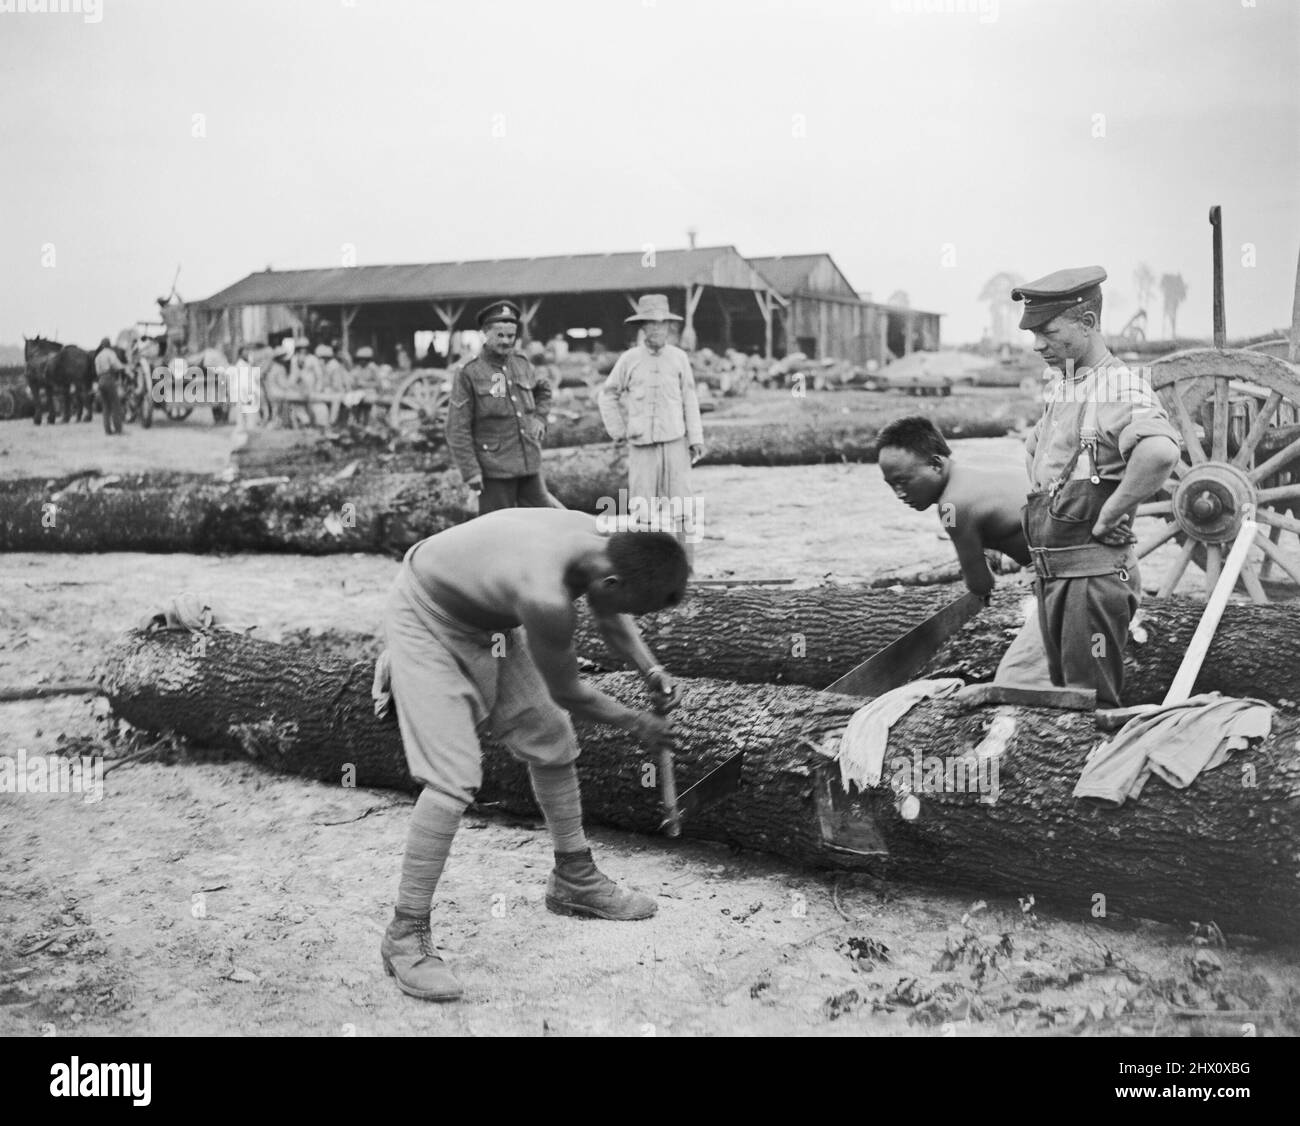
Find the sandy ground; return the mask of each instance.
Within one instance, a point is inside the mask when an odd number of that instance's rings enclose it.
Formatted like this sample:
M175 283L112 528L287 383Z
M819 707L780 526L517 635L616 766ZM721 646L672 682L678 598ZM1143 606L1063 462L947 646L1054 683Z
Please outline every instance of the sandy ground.
M140 744L89 697L0 704L0 754L107 751L103 801L86 803L80 794L0 794L0 1034L181 1034L850 1035L1268 1035L1300 1032L1300 949L1263 949L1245 938L1209 952L1191 939L1188 929L1131 921L1043 919L1025 902L958 895L805 869L776 858L595 828L591 835L603 869L660 897L655 919L624 925L553 917L541 904L550 844L541 826L476 812L466 817L435 906L435 929L468 990L461 1005L434 1006L403 997L381 971L377 942L391 907L410 802L404 794L335 789L242 764L216 764L184 746L145 762L111 763ZM106 641L179 589L214 592L271 640L297 629L374 631L394 562L370 556L15 555L0 557L0 685L90 678ZM698 555L702 574L852 580L891 566L949 557L932 514L915 514L886 493L875 466L822 466L771 470L712 468L700 472L708 536ZM229 434L189 424L114 441L105 472L138 455L144 468L179 458L219 470L229 448ZM1019 456L1013 439L960 443L959 456L975 460ZM68 441L82 464L94 464L103 431ZM1185 1019L1187 1008L1251 1014ZM0 444L25 463L0 423ZM57 457L56 439L45 438L40 456Z

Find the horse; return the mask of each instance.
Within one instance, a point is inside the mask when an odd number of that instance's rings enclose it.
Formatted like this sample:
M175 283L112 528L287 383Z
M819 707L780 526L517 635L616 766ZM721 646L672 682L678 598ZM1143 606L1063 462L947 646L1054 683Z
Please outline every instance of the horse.
M31 339L24 338L24 353L27 381L35 409L33 418L36 425L41 423L43 391L47 409L47 421L52 425L56 420L56 393L63 397L63 422L70 422L75 398L78 421L92 421L93 415L95 380L92 356L76 345L64 345L37 336Z

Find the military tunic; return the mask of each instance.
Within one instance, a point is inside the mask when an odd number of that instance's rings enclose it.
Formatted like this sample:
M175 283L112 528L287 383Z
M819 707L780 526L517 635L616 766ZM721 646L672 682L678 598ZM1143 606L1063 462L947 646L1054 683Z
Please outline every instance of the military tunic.
M1117 490L1134 447L1144 438L1163 435L1178 444L1179 436L1144 375L1107 355L1099 365L1059 379L1025 447L1031 462L1031 491L1022 517L1035 568L1040 625L1053 684L1096 691L1101 706L1119 705L1128 628L1142 594L1137 559L1133 547L1111 547L1092 538L1092 530L1106 501Z
M482 355L464 366L453 381L446 431L447 443L454 462L466 482L480 476L485 483L479 511L510 505L500 503L514 490L514 504L545 505L545 492L541 485L541 441L531 434L538 420L545 425L552 395L549 384L524 357L511 353L503 363ZM489 481L517 482L512 486L488 486Z

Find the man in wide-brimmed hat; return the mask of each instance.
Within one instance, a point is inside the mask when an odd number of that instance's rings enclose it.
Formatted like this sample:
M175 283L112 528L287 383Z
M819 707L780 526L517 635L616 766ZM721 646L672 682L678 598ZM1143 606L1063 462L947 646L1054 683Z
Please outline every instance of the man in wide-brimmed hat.
M612 440L629 442L629 482L626 512L636 523L674 532L693 565L693 546L701 534L699 504L692 491L690 469L705 453L701 420L692 369L686 352L668 342L670 323L684 319L670 311L666 295L650 294L640 297L634 314L625 320L642 328L643 342L622 354L609 374L598 398L602 419Z

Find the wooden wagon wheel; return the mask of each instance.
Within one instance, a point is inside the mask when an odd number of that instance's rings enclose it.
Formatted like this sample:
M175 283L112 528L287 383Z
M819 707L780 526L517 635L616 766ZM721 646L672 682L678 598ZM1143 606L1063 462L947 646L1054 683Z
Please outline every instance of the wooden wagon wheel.
M426 369L411 373L396 389L389 412L389 424L395 430L410 435L433 424L433 429L440 439L444 433L450 398L448 373L439 369Z
M1137 508L1137 515L1163 518L1165 527L1141 540L1136 548L1140 559L1172 539L1181 544L1180 554L1158 590L1158 598L1171 594L1193 560L1204 569L1210 590L1218 579L1227 550L1240 528L1244 506L1252 505L1261 528L1256 543L1263 560L1254 553L1247 559L1239 581L1253 601L1261 603L1300 592L1300 554L1291 551L1300 532L1300 376L1291 364L1261 352L1196 348L1159 359L1151 366L1151 381L1183 438L1184 450L1163 493ZM1290 578L1290 584L1268 582L1274 567Z

